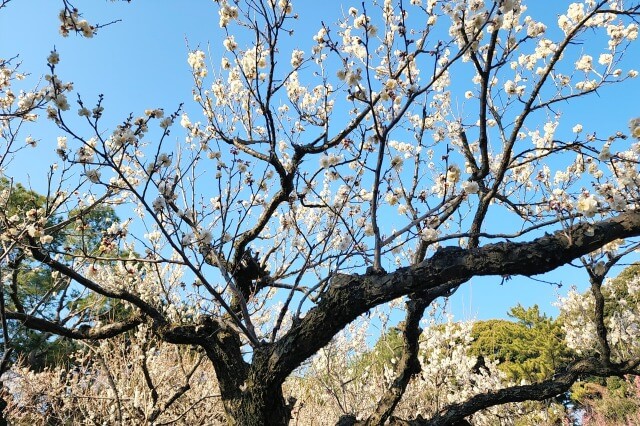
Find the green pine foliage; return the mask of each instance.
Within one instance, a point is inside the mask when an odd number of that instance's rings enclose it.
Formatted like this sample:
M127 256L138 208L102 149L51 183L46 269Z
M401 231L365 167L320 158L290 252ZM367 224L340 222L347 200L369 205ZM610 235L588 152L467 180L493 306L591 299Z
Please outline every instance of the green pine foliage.
M112 308L106 300L95 301L95 297L80 293L70 280L57 278L47 266L29 262L23 251L17 248L3 254L4 260L0 267L0 278L3 284L3 294L6 311L19 312L29 314L37 313L40 317L53 319L61 312L79 312L84 309L87 313L84 317L89 318L89 306L102 312L109 312ZM13 349L11 360L21 359L33 369L38 371L48 366L68 362L68 354L78 349L78 342L44 333L27 329L18 321L9 320L7 324L7 330L10 338L8 347ZM52 233L53 240L48 244L52 250L64 247L66 251L89 254L95 254L104 248L102 243L105 232L118 218L111 207L100 206L81 217L76 218ZM6 179L0 179L0 191L9 191L8 203L3 215L24 217L30 210L49 209L48 198L19 184L13 184ZM48 219L46 229L62 223L63 218ZM0 358L4 355L4 342L0 334ZM78 215L72 211L64 219L73 218Z
M474 338L472 345L472 351L474 355L487 357L499 361L499 368L504 371L509 379L516 383L524 381L531 383L549 378L556 370L566 364L570 358L570 353L563 341L564 336L560 322L552 319L541 313L537 305L528 308L518 305L510 310L509 316L514 320L495 320L479 321L474 324L472 334Z

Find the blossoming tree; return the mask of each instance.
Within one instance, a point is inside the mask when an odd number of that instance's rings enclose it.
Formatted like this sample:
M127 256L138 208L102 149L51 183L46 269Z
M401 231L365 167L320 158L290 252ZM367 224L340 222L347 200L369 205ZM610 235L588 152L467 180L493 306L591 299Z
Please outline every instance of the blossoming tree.
M9 216L1 212L3 259L16 249L53 272L54 290L42 297L53 298L63 307L55 318L43 318L37 310L4 310L2 319L72 339L94 341L145 330L162 343L199 347L214 370L228 424L287 424L296 405L282 387L293 372L363 314L392 303L405 305L401 351L392 377L366 414L342 417L342 424L381 424L390 419L412 379L420 372L419 352L420 322L427 307L476 276L539 275L571 262L582 264L591 278L593 322L588 342L596 346L546 381L485 389L440 406L430 419L407 415L416 424L452 424L488 408L511 402L546 399L566 391L579 377L633 374L638 370L640 355L627 333L616 333L613 343L603 311L608 295L601 287L611 267L639 247L640 215L637 209L640 120L630 121L631 138L623 130L602 136L592 124L563 123L560 112L582 97L606 96L607 87L637 76L636 70L624 68L624 54L637 36L640 4L634 1L590 0L570 4L556 22L540 22L520 0L418 1L379 1L347 8L337 25L318 23L318 32L304 49L290 47L298 16L291 0L218 1L219 25L226 34L223 54L209 58L201 49L187 54L193 77L193 98L202 114L152 108L125 118L116 127L108 127L102 97L93 102L77 94L77 107L72 107L75 87L55 71L63 57L53 50L44 87L14 95L12 88L21 76L11 61L1 61L0 112L5 159L17 158L23 146L17 130L37 120L51 120L60 130L45 206ZM78 242L87 237L86 215L102 205L115 206L125 221L115 222L104 231L99 245L72 250L52 245L52 233L73 224ZM90 316L91 308L75 306L67 291L71 287L119 306L113 315ZM96 29L65 0L60 32L92 37ZM184 141L174 146L169 133L184 136ZM624 316L637 328L638 316Z

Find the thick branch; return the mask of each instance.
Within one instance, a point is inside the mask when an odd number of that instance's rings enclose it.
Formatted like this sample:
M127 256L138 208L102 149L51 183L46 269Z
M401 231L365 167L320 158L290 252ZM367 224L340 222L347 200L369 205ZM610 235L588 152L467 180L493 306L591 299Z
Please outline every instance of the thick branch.
M613 218L591 224L585 223L541 237L530 242L503 242L470 249L451 247L438 250L432 257L414 266L399 269L391 273L379 275L336 275L331 281L330 287L319 303L278 342L270 348L271 354L268 364L274 381L282 381L306 359L328 343L332 337L346 325L373 307L411 293L419 292L428 297L436 297L450 290L446 283L469 279L475 276L502 275L521 275L530 276L547 272L600 248L611 241L640 235L640 212L630 211Z
M127 301L141 310L155 321L161 323L167 322L161 312L151 305L136 295L130 293L123 290L115 291L106 289L68 266L54 259L47 253L36 247L34 239L30 238L30 251L34 259L48 266L82 285L87 288L103 296Z
M66 338L85 340L97 340L111 338L135 328L143 322L142 317L138 315L124 321L113 323L99 327L75 329L65 327L55 322L18 312L6 312L6 318L10 320L18 320L26 327L32 329L55 334Z

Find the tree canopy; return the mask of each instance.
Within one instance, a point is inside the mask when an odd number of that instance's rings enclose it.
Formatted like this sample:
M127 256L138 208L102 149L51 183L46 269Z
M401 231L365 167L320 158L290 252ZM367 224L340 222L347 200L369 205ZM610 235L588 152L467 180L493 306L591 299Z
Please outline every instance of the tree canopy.
M344 405L348 379L332 392L342 411L332 422L342 424L490 424L492 416L514 418L522 407L563 395L582 377L621 377L638 374L640 315L636 301L639 279L608 280L610 271L640 248L639 178L640 120L627 110L622 123L571 122L563 118L586 100L605 99L610 86L629 84L638 74L626 57L638 39L638 1L590 0L568 4L559 17L529 13L527 0L397 1L345 4L334 22L304 14L304 7L289 0L216 0L217 23L224 36L211 41L216 48L191 47L183 59L193 84L182 105L155 105L117 117L109 110L108 92L93 99L70 81L83 69L61 71L71 52L53 47L47 58L41 81L31 88L15 54L0 60L0 138L3 187L0 191L1 270L13 273L2 308L5 354L13 346L9 324L83 343L88 349L72 369L50 375L58 390L87 388L84 377L98 377L116 403L110 411L94 411L103 421L185 422L200 415L196 404L215 396L221 401L205 421L242 425L282 425L293 419L307 422L301 372L324 363L335 367L325 378L359 372L356 354L365 343L357 324L390 326L389 316L401 309L404 318L393 335L393 366L374 371L358 390L367 401ZM562 327L536 310L517 306L510 314L518 321L479 324L475 337L476 350L494 349L483 365L470 347L474 337L470 324L424 327L425 312L476 277L538 276L566 266L586 271L590 292L571 291L561 302ZM112 23L103 26L64 0L58 17L61 37L108 37ZM40 196L19 182L19 166L32 148L53 155ZM120 390L115 383L129 372L149 392L143 405L139 391ZM11 388L16 396L34 373L14 369ZM296 27L304 25L318 29L310 40L296 40ZM65 414L65 394L40 409ZM196 397L189 389L199 379L212 385ZM353 363L329 363L331 348ZM31 137L47 125L55 126L55 136ZM86 407L79 401L68 419L75 419ZM122 364L129 351L142 357L131 363ZM166 379L168 365L179 374L174 381ZM2 1L0 15L15 3ZM558 414L544 411L546 422Z
M21 247L16 247L3 254L6 260L6 267L0 269L5 285L3 289L4 308L14 312L36 314L42 317L65 322L74 317L79 324L85 321L92 322L98 310L95 301L95 295L81 293L76 289L69 287L69 280L52 273L51 269L30 260ZM11 336L4 346L3 358L14 359L18 356L27 357L32 368L40 369L49 364L60 362L76 347L72 341L57 338L55 334L43 333L25 328L18 322L9 322L7 326L7 335ZM111 207L101 206L85 214L80 219L84 225L79 232L71 227L58 227L51 235L51 240L47 244L53 249L59 249L63 246L70 251L93 251L98 247L105 231L117 219ZM1 190L10 192L4 215L9 218L18 215L46 208L46 198L18 184L13 185L5 179L0 182ZM52 228L60 223L53 217L45 226ZM86 305L92 305L90 317L86 312Z

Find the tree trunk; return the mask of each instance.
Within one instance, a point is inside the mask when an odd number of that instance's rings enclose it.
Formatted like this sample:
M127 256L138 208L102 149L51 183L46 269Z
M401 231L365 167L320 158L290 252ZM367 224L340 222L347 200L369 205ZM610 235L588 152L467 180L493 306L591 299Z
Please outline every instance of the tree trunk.
M236 426L283 426L288 425L291 415L292 404L288 404L284 399L281 386L274 386L270 387L262 386L255 386L251 389L247 389L236 399L224 402L229 424Z

